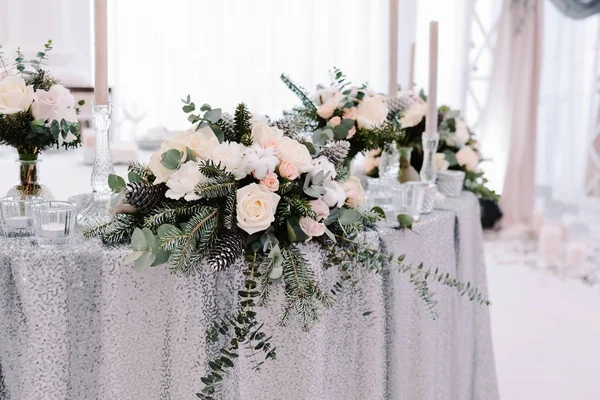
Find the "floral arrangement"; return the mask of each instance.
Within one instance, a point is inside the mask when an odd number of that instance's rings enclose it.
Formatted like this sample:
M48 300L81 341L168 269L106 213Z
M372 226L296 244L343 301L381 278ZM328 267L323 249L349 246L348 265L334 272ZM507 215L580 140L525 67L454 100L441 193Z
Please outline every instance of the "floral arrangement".
M312 146L323 146L333 141L347 141L349 145L348 159L352 160L356 154L364 151L378 148L389 142L399 140L402 136L398 122L397 113L390 105L386 96L377 93L365 84L354 87L341 70L335 68L331 73L333 79L329 87L319 85L313 96L309 96L304 89L293 82L285 75L281 75L282 82L302 101L302 106L296 107L289 111L284 112L284 116L294 122L293 126L312 133Z
M52 41L48 40L42 51L38 52L35 59L25 61L25 55L18 49L13 64L3 58L0 45L0 144L8 145L16 148L22 160L36 160L40 152L51 147L75 148L80 144L79 126L77 120L78 109L71 93L46 71L42 67L53 47Z
M416 291L432 311L435 303L429 290L429 282L437 282L449 286L481 303L490 304L477 289L435 270L404 264L404 256L395 257L363 244L360 233L371 228L383 217L382 209L364 209L364 192L358 179L349 175L347 166L349 147L331 143L315 148L293 138L297 133L280 129L281 121L270 124L266 118L252 115L244 104L240 104L232 117L205 104L198 109L188 96L182 107L193 127L168 140L152 157L148 165L130 164L127 183L123 177L111 175L108 183L115 193L109 208L115 216L85 233L87 237L98 236L107 244L130 242L133 252L125 259L139 268L168 264L175 273L192 274L206 266L217 274L231 266L237 259L245 257L238 307L216 319L207 333L207 340L218 345L218 355L208 363L206 375L201 378L204 387L196 396L208 400L216 398L218 386L244 349L257 360L255 368L277 355L265 326L258 320L256 307L270 305L276 286L283 286L285 297L279 322L284 327L296 321L306 331L318 321L322 309L334 306L337 295L345 291L358 291L362 275L392 268L408 274ZM331 288L323 287L302 252L307 241L315 245L326 254L324 268L338 268L341 277ZM356 126L353 118L339 118L353 121L344 127L345 139Z
M465 122L460 117L460 113L445 106L441 106L438 113L438 130L440 137L440 141L437 154L435 156L435 164L438 171L449 169L464 171L466 175L464 183L464 189L472 192L482 199L498 202L499 196L492 190L486 187L487 181L479 167L482 158L479 149L478 143L473 133ZM399 102L411 105L401 112L399 122L404 134L402 138L397 141L400 146L413 147L411 162L415 169L420 170L422 165L422 134L425 130L425 120L428 108L425 95L421 92L420 96L416 96L412 93L407 92L400 95L405 98ZM363 169L368 176L378 176L377 166L381 151L378 149L367 152Z

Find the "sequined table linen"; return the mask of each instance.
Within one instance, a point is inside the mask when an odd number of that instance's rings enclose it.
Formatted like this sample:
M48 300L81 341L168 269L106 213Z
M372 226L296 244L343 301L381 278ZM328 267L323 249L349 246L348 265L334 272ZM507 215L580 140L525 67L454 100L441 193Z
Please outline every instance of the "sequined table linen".
M191 278L173 275L163 266L140 272L122 264L127 248L104 248L98 241L79 238L66 249L40 249L25 239L0 239L0 362L5 387L0 399L23 400L50 399L150 399L194 399L208 359L216 350L205 342L205 332L211 321L234 306L240 283L239 265L219 275L203 271ZM440 399L497 399L497 392L487 310L458 298L452 290L431 285L438 303L436 321L403 274L390 273L365 277L362 296L343 294L334 308L325 311L321 323L307 334L296 327L277 327L279 308L260 310L277 348L277 361L266 363L260 371L252 371L250 357L240 357L237 369L225 380L222 398L226 400L267 399L319 400ZM465 196L442 203L442 207L415 225L415 232L403 232L383 227L367 236L364 240L396 254L407 253L407 260L420 261L485 287L481 233L476 199ZM338 280L334 270L322 270L322 255L315 245L307 245L304 250L319 279L329 288ZM280 290L273 304L281 304L284 295Z

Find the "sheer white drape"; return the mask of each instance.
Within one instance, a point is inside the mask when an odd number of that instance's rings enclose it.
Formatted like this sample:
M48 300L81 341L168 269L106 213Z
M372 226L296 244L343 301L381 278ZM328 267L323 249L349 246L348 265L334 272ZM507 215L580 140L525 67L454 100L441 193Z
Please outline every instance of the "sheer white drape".
M600 20L598 16L582 20L573 20L563 16L553 5L547 4L545 19L543 61L538 123L537 172L536 184L552 187L554 198L562 201L577 202L584 197L584 181L588 160L588 150L593 133L593 127L599 105L592 101L595 88L594 60L599 50L597 46L597 34Z
M246 102L252 110L270 115L277 115L299 102L278 79L283 71L311 91L316 84L329 82L328 71L334 66L340 67L355 82L366 80L377 90L386 91L388 76L388 1L338 0L314 0L292 1L270 0L251 1L239 0L205 1L189 0L171 0L167 2L114 1L115 34L114 65L118 100L125 104L135 103L147 112L146 126L163 125L173 128L186 127L186 120L180 108L179 100L189 93L196 102L209 104L232 110L239 101Z

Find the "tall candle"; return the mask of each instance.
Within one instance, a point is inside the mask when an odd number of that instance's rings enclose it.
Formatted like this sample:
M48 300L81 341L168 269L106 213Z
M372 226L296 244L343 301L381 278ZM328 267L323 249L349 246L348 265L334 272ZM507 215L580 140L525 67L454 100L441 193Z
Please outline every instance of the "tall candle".
M427 114L425 136L430 138L435 135L437 128L437 80L438 58L438 21L430 21L430 32L429 77L428 110Z
M398 77L397 79L398 71L398 0L390 0L389 3L389 75L389 86L388 93L390 97L396 97L398 90Z
M414 77L415 59L416 47L416 43L412 43L410 49L410 56L409 73L408 90L414 90Z
M107 105L109 100L108 79L107 44L107 0L94 0L95 20L94 19L95 35L95 103L98 105Z

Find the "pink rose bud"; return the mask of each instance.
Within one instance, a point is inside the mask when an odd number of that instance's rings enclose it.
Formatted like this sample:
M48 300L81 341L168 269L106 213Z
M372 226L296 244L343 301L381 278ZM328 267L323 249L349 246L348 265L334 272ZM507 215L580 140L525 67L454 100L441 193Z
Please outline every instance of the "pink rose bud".
M348 132L347 139L350 139L355 135L356 131L356 127L352 127Z
M355 107L350 107L352 108L348 108L344 109L343 118L346 119L352 119L356 120L357 116L357 108Z
M328 119L332 117L335 110L335 106L331 104L327 103L322 105L317 109L317 113L320 117L324 119Z
M264 185L268 190L272 192L276 192L279 188L279 183L277 175L274 173L269 173L266 177L261 180L260 179L260 184Z
M279 175L284 178L291 180L295 180L299 177L299 173L298 170L295 165L287 161L282 161L279 166Z
M341 122L341 118L339 116L335 116L329 120L329 124L334 127L339 125Z
M314 237L322 236L325 232L325 225L321 223L315 221L310 218L306 217L302 217L299 221L302 229L309 237L308 241Z
M328 206L322 199L319 199L310 201L311 209L317 214L317 221L319 221L328 217L330 213L330 211Z

